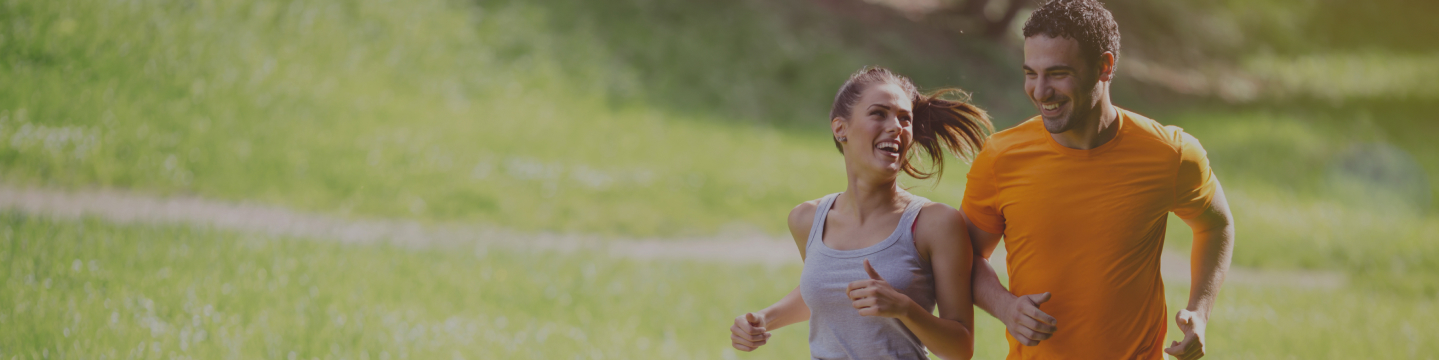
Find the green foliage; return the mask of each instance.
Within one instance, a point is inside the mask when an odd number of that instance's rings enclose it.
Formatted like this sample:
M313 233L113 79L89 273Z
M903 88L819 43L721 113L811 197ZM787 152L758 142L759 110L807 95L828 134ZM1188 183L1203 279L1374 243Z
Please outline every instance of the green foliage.
M1424 1L1384 0L1358 2L1338 0L1238 0L1216 1L1185 0L1160 2L1137 0L1111 0L1104 2L1114 14L1125 36L1125 42L1146 49L1145 55L1181 61L1186 57L1199 57L1205 60L1232 60L1258 54L1305 55L1319 53L1384 52L1399 54L1430 54L1439 49L1439 42L1422 35L1439 31L1439 25L1432 21L1429 14L1439 11L1439 4Z

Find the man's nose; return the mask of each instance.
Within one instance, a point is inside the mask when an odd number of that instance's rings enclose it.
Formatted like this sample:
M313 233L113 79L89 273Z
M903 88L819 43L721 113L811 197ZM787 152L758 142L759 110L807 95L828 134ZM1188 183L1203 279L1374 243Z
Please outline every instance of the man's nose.
M1036 81L1036 85L1031 96L1037 101L1043 102L1049 98L1053 93L1052 88L1048 86L1047 82L1042 77Z

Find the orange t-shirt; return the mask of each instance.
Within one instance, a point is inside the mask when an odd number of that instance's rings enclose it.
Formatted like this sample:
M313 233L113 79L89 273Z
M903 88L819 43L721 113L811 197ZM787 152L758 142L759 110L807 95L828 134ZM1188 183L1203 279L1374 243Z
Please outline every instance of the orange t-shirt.
M1168 315L1159 267L1168 211L1186 219L1199 215L1209 206L1217 187L1204 151L1196 139L1179 129L1121 109L1117 135L1105 144L1090 150L1069 149L1055 142L1037 117L994 135L973 162L968 178L962 209L972 222L986 232L1003 234L1011 292L1020 295L1050 292L1053 298L1040 308L1058 320L1059 329L1053 337L1033 347L1022 346L1006 333L1011 349L1008 359L1161 359Z

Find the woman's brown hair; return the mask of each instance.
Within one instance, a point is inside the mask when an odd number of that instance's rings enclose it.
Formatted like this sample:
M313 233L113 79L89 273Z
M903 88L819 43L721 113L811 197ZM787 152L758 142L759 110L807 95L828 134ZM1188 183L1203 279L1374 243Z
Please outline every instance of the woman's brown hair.
M993 127L986 112L969 102L969 94L957 88L944 88L922 95L910 79L882 67L866 67L853 74L840 88L830 112L830 119L839 118L848 119L853 106L867 87L878 84L893 84L901 88L913 102L913 143L921 148L934 166L930 171L921 171L909 158L911 145L902 149L902 171L917 179L927 179L936 175L941 176L944 166L944 152L946 148L962 160L969 161L980 151ZM842 144L835 138L835 146L843 153Z

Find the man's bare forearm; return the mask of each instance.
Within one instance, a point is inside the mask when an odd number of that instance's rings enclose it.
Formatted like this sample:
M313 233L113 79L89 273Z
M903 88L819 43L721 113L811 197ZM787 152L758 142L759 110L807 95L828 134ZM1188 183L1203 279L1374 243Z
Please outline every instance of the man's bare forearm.
M1231 261L1234 243L1234 227L1231 223L1212 228L1194 231L1194 240L1191 252L1191 285L1188 310L1200 313L1207 319L1229 268Z
M977 254L973 263L972 280L975 305L997 318L1008 318L1007 311L1011 310L1010 304L1015 300L1016 296L1010 293L1001 283L988 260Z

